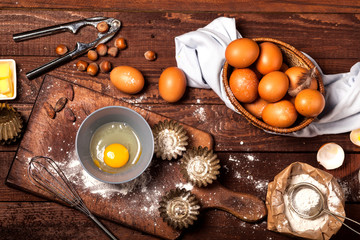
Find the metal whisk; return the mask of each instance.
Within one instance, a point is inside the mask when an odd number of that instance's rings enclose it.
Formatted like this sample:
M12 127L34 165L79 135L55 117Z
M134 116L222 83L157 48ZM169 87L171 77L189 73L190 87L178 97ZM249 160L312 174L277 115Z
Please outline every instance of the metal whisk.
M42 156L37 156L32 158L29 164L28 170L28 174L31 182L36 186L42 190L49 193L62 200L68 204L72 207L79 210L85 214L93 220L111 239L116 240L117 238L95 217L88 209L81 198L76 191L72 186L68 180L65 175L58 166L51 158Z

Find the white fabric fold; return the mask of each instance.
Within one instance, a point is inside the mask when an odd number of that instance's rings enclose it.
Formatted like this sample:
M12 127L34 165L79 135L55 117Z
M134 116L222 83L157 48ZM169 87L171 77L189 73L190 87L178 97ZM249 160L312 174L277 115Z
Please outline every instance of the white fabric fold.
M211 89L223 100L227 107L237 112L226 95L221 75L224 62L225 62L225 49L230 42L243 36L236 29L235 18L219 17L203 28L182 35L175 38L176 56L177 66L185 72L190 87ZM327 75L322 74L325 87L325 95L326 105L324 110L315 121L305 128L299 131L286 135L298 137L311 137L326 134L335 134L348 132L354 129L360 128L360 62L351 67L350 72L346 73ZM314 60L309 55L309 57L318 67L321 73L320 68Z

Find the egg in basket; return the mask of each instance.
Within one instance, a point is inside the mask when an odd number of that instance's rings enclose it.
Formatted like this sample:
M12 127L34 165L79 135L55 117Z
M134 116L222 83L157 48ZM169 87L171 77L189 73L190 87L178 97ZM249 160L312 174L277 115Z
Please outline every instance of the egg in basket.
M226 93L235 109L243 115L251 124L264 130L279 133L290 133L302 129L311 123L323 110L325 105L324 92L324 86L322 80L321 75L312 62L303 54L290 45L275 39L267 38L260 38L252 39L243 38L232 41L228 46L225 53L226 61L224 65L222 79Z

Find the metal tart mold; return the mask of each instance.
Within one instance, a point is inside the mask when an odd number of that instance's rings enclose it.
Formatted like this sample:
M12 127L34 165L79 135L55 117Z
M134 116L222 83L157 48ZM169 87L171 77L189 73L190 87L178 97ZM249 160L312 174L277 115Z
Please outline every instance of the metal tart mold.
M180 230L184 228L187 228L194 223L197 219L200 212L200 205L198 200L195 195L185 189L176 188L171 190L163 196L161 202L160 200L160 205L159 209L160 215L167 224L172 227Z
M182 156L184 151L186 151L186 147L188 144L188 138L187 133L183 126L176 122L172 120L164 120L166 121L161 121L157 124L153 126L152 131L153 129L154 141L154 151L157 158L161 158L164 160L178 159L178 156Z
M220 162L216 155L213 151L208 149L207 147L204 148L200 146L197 148L193 148L189 150L184 154L182 159L180 160L181 164L181 171L185 178L194 185L201 187L206 186L214 181L220 173L219 171L220 167Z
M6 103L1 103L0 106L0 143L1 145L10 144L20 138L23 126L23 121L19 112L16 111L13 107Z

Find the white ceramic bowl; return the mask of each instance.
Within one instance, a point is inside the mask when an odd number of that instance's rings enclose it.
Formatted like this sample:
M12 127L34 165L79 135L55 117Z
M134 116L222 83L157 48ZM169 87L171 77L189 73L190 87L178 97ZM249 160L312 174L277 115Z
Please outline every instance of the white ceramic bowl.
M97 110L90 114L82 123L77 132L75 146L77 155L83 167L91 176L100 181L108 183L117 184L124 183L132 180L141 175L149 165L152 159L154 151L154 140L151 128L145 119L135 111L125 107L119 106L109 106ZM108 173L101 170L95 165L90 153L90 142L93 134L99 127L110 122L123 122L129 124L133 129L139 138L140 140L142 151L140 158L134 166L122 172L114 174Z

